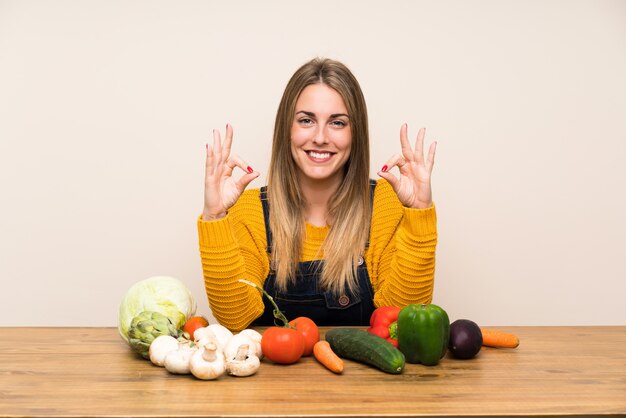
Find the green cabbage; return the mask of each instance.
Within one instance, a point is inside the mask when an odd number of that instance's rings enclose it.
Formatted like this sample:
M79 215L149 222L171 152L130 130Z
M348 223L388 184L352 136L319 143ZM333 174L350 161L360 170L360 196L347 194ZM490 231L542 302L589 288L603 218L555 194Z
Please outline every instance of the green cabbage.
M185 285L178 279L166 276L155 276L135 283L126 293L120 305L118 321L118 330L124 341L129 342L128 332L133 319L144 311L152 311L160 313L171 319L178 329L182 328L187 319L194 315L196 311L196 304L191 293Z

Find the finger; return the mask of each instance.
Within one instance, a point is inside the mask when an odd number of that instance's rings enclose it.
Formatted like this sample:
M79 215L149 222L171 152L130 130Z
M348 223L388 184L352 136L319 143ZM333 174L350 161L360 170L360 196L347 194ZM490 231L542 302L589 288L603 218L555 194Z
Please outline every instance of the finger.
M434 165L437 142L435 141L430 145L426 165L430 172L432 169Z
M382 171L382 170L378 172L378 175L388 181L391 186L395 192L398 189L400 181L391 173L387 171Z
M241 168L244 172L248 173L252 173L255 171L249 165L249 164L237 155L232 155L226 163L227 171L227 175L231 175L235 167Z
M413 151L410 146L408 139L408 126L406 123L401 126L400 134L400 138L401 146L402 153L406 159L412 159Z
M392 157L387 160L381 171L386 172L390 171L394 166L397 166L401 171L403 166L408 162L406 160L402 155L398 154L394 154Z
M221 136L219 130L214 129L213 132L214 140L213 149L216 166L217 167L221 161L222 153Z
M224 163L228 158L229 158L231 150L232 145L233 133L233 129L232 127L228 122L226 126L226 131L224 145L223 144L222 157Z
M425 133L425 128L420 128L420 129L417 136L415 144L415 161L421 164L423 164L424 160L423 153L423 148Z
M249 184L251 182L259 176L261 174L258 172L251 172L253 173L248 173L242 176L236 183L237 188L238 188L242 193Z
M206 148L206 158L205 177L207 178L215 173L214 172L214 158L213 147L207 143Z

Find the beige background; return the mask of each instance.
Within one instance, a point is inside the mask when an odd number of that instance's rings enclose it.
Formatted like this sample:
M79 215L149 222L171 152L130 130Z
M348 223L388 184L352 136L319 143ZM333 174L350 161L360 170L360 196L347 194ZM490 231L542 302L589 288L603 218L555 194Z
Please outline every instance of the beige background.
M626 324L626 229L626 1L400 1L319 1L315 2L243 1L75 1L0 1L0 326L35 325L115 325L120 298L134 282L153 275L172 275L184 281L195 295L201 315L210 313L203 289L195 223L202 206L204 145L212 128L234 124L236 152L264 174L253 185L262 186L267 170L274 115L281 92L294 69L318 54L343 60L360 79L370 110L373 173L399 148L398 127L406 121L413 136L420 126L427 126L427 139L439 141L433 184L440 229L434 302L448 309L451 319L468 318L485 325Z

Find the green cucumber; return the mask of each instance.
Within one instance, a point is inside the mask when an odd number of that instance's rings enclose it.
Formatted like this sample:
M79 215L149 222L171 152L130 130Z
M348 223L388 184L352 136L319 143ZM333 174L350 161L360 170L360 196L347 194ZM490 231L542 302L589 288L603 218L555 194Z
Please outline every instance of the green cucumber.
M399 350L390 343L384 339L360 329L352 328L337 328L328 331L325 335L325 338L329 343L332 349L338 356L367 364L375 367L388 373L395 374L401 373L404 368L405 362L405 357Z

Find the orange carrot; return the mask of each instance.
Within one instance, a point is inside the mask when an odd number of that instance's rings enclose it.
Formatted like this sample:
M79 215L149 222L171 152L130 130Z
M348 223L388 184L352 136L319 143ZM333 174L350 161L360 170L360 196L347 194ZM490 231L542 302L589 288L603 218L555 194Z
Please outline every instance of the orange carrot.
M314 345L313 350L314 357L323 365L331 371L338 374L342 373L344 366L343 360L335 354L327 341L321 340Z
M483 339L483 346L487 346L501 348L516 348L519 344L519 340L517 336L513 334L501 331L481 328L482 335Z

